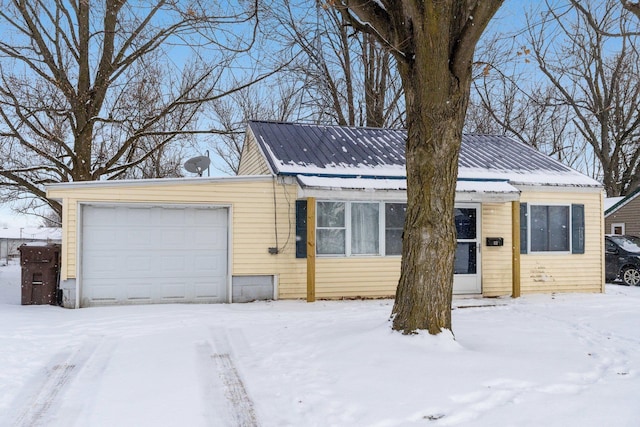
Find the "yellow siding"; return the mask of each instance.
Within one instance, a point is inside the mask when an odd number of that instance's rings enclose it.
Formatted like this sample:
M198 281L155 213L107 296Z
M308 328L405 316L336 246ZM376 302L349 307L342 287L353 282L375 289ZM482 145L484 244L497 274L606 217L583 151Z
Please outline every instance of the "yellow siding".
M579 193L555 192L557 193L528 192L521 195L521 202L526 203L555 204L585 204L585 254L521 254L521 290L523 294L532 293L567 292L603 292L603 228L602 193Z
M76 278L77 210L80 203L87 202L198 204L229 205L232 209L232 275L277 275L279 283L279 297L284 298L300 298L306 294L305 260L296 260L295 255L295 208L296 186L276 184L270 179L259 180L177 184L173 183L165 185L156 183L152 185L104 186L71 187L64 189L49 189L49 197L63 200L65 214L63 221L62 279ZM276 246L275 216L277 220L279 255L268 254L268 248ZM278 209L274 211L274 187Z
M278 298L306 298L306 259L295 259L295 203L298 186L275 183L271 178L265 178L189 181L183 183L177 180L127 184L74 186L49 189L48 197L63 200L62 280L76 278L78 208L82 202L196 204L227 205L232 208L232 275L275 275L278 280ZM598 193L570 193L566 192L523 192L521 201L529 203L581 203L585 205L586 239L585 254L576 255L538 254L521 256L521 288L523 294L538 292L601 292L603 284L602 258L603 246L602 194ZM400 257L318 257L316 265L316 298L371 297L394 296L400 273ZM511 295L512 271L511 203L484 203L482 207L481 257L482 287L484 296ZM504 245L500 247L488 247L483 244L486 237L504 237ZM279 246L279 255L268 254L268 248Z
M513 247L511 228L511 202L507 203L486 203L482 205L482 233L480 237L481 251L482 290L484 296L495 296L512 295L512 245ZM496 247L487 247L484 243L486 237L502 237L505 245Z
M247 130L247 136L242 151L238 171L238 175L267 175L271 174L266 160L262 154L251 132Z
M364 258L354 257L347 257L343 258L317 258L316 271L316 298L347 298L364 297L369 298L394 296L400 274L400 257L368 257Z
M67 205L67 211L68 219L65 221L66 227L65 229L63 225L63 231L64 235L63 239L62 260L62 265L61 276L66 274L66 278L76 278L77 239L77 235L76 231L79 224L77 217L77 203L73 203L65 203ZM67 256L65 260L65 248Z

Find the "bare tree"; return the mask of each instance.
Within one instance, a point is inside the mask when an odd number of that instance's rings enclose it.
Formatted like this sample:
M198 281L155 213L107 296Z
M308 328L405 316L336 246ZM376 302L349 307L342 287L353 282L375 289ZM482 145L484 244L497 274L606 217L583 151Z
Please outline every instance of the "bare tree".
M252 44L257 23L257 0L238 3L234 5L194 1L147 0L143 1L107 0L100 2L78 1L15 0L3 2L0 14L3 36L0 42L0 162L0 183L5 199L34 197L60 213L60 204L46 200L43 185L48 183L134 177L154 177L180 174L174 165L164 162L167 157L180 156L169 147L184 136L205 133L207 129L198 129L196 119L204 103L214 100L247 84L251 78L233 87L224 85L236 55L247 50Z
M269 22L261 28L272 41L271 49L277 50L276 55L292 58L290 64L270 79L213 103L207 113L216 130L208 140L214 151L223 162L218 168L227 173L236 173L242 148L247 120L254 119L285 121L290 120L358 126L387 127L404 127L404 108L401 86L393 57L372 35L355 32L338 11L313 0L284 0L283 7L266 9L262 22Z
M640 18L640 3L638 2L633 2L626 0L620 0L620 1L624 8L631 12L639 18Z
M303 114L309 114L314 122L328 122L341 125L381 127L398 127L403 125L404 109L402 102L402 87L399 81L393 57L389 50L372 35L354 32L347 19L337 10L314 0L285 0L284 13L274 14L275 28L282 42L287 44L292 52L299 57L289 70L303 82L304 96L301 107Z
M574 114L570 106L557 103L558 94L556 87L546 81L537 81L535 77L537 66L532 63L530 49L517 44L524 41L512 35L497 33L490 39L482 39L476 53L475 73L472 83L472 93L465 123L465 131L472 133L491 133L508 135L535 148L540 151L586 173L594 173L586 148L585 142L573 125Z
M227 97L215 101L207 112L211 122L217 123L218 130L210 139L213 150L224 163L219 169L224 172L232 174L237 174L245 136L246 124L248 120L258 119L263 120L288 121L294 118L299 111L303 94L302 85L287 78L289 74L283 72L257 86L252 86L236 92Z
M556 89L556 95L552 102L556 105L570 107L574 116L573 125L591 148L601 170L601 180L609 197L628 194L640 185L640 87L637 83L640 76L640 58L636 49L638 38L629 28L629 14L614 0L602 2L570 0L571 8L559 11L549 6L539 26L529 25L528 37L533 55L541 71Z
M50 209L44 212L41 216L41 221L42 227L55 228L61 227L62 222L60 217L57 213Z
M459 156L463 125L468 102L472 75L472 63L475 47L486 26L502 3L502 0L411 0L397 1L344 0L332 2L348 21L359 30L375 36L390 49L396 60L404 91L408 135L406 147L407 177L407 209L402 252L401 273L392 314L394 329L407 334L426 329L431 334L437 334L444 330L451 330L451 306L453 283L453 266L456 238L453 216Z

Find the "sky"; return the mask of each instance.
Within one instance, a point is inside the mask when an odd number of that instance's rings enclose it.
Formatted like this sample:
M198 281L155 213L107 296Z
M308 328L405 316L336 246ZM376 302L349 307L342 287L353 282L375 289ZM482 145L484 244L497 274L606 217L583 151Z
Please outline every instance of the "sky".
M524 26L525 15L525 11L529 11L540 3L529 0L506 0L490 24L486 32L488 34L495 32L515 32ZM12 212L10 206L0 206L0 227L14 227L39 226L41 222L37 217L25 215L18 215ZM220 170L223 166L222 162L216 158L213 147L202 146L202 152L194 152L187 155L187 158L198 155L202 155L207 149L211 153L212 161L210 172L211 176L220 176L224 175ZM560 4L565 3L562 1L558 1L553 4ZM192 174L185 172L188 177Z
M605 294L554 294L525 296L520 298L455 299L452 319L455 338L450 334L405 336L390 331L391 300L315 301L274 301L243 304L119 306L71 310L53 306L20 306L20 266L13 264L0 269L0 425L25 426L154 426L251 426L276 427L353 426L394 427L429 426L499 427L637 426L640 413L637 397L640 389L640 288L608 283Z
M29 215L19 214L13 212L10 206L5 205L0 208L0 227L4 228L37 227L41 225L40 219L34 216Z

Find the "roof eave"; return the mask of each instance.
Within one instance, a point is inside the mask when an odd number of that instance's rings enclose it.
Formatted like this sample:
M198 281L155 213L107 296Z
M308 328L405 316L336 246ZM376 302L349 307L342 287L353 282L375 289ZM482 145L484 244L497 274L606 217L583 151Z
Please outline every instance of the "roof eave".
M640 195L640 187L638 187L638 188L618 202L616 203L604 212L604 216L606 217L621 208L634 199L639 195Z

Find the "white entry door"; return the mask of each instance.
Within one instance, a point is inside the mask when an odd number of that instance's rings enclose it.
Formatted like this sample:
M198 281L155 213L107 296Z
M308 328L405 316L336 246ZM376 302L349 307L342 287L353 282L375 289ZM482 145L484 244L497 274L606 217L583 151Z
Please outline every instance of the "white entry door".
M168 303L177 302L227 302L228 208L177 206L88 205L82 207L81 249L81 306L113 304Z
M456 204L455 211L455 221L457 236L457 244L454 267L454 277L453 294L480 294L482 291L481 287L480 258L480 223L479 219L480 205L476 204Z

